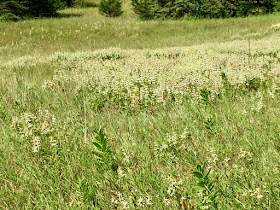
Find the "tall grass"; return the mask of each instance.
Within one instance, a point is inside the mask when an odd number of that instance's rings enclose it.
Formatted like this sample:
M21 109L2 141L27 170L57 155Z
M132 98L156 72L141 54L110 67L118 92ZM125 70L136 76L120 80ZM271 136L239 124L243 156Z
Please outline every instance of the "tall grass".
M127 6L125 6L125 14L119 18L107 18L98 14L97 8L68 9L60 12L71 17L66 18L55 18L39 20L31 20L13 23L0 23L0 61L26 55L48 55L56 51L65 51L69 52L86 51L111 47L118 47L128 49L139 49L169 47L196 45L211 42L217 42L228 41L236 37L252 33L265 33L268 27L279 22L279 14L264 16L231 19L211 20L185 20L177 21L173 20L144 22L139 20L132 14Z
M81 13L81 17L36 20L14 23L1 23L0 106L0 209L183 209L203 209L207 208L232 209L278 209L280 193L279 178L280 156L279 131L279 93L280 41L276 15L223 20L194 20L141 22L128 13L117 19L109 19L99 16L94 8L62 11ZM111 46L121 47L102 50L94 50ZM150 49L170 46L181 46L172 48ZM248 38L250 38L250 57L248 50Z

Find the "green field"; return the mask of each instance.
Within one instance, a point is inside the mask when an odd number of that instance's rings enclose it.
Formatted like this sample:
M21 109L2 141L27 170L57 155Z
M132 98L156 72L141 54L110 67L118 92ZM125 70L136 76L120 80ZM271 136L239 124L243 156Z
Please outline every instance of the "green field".
M130 5L126 1L124 15L119 18L107 18L99 15L97 7L61 10L59 18L0 23L0 209L278 209L280 205L280 43L280 14L242 18L212 20L171 20L141 21L131 12Z

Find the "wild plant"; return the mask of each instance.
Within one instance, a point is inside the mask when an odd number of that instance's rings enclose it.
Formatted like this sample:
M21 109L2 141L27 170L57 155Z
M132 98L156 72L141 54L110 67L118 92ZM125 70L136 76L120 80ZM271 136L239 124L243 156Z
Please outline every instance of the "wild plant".
M3 119L1 120L6 121L8 117L6 112L5 109L5 108L1 101L0 102L0 119Z
M211 115L210 117L205 120L207 121L204 121L205 128L212 131L214 130L215 123L215 119L214 116Z
M204 208L209 208L213 207L211 208L218 209L217 196L219 192L215 187L215 184L212 180L211 182L210 176L211 170L206 171L206 167L205 162L203 165L199 164L198 164L196 169L193 173L193 174L197 179L198 181L196 187L198 189L199 193L198 194L200 198L201 196L201 206L204 210Z
M200 95L202 99L202 101L204 101L207 105L209 103L210 97L210 91L206 88L202 89L201 88Z
M59 125L55 116L50 114L48 110L40 110L36 114L25 112L19 117L13 117L12 122L12 126L18 134L20 138L31 145L31 150L35 153L47 154L48 152L52 151L52 149L58 145L58 135Z
M89 208L91 208L95 206L96 205L95 200L95 194L96 194L94 185L93 184L91 181L91 179L88 179L84 177L80 178L79 178L77 183L76 186L75 198L76 206L78 206L80 208L84 206L86 206Z
M111 150L109 145L108 147L108 140L105 136L103 128L100 128L98 132L97 132L95 137L94 140L93 144L95 148L94 153L95 156L97 161L100 166L106 166L109 162L111 158Z
M234 87L230 84L229 80L225 72L222 72L221 75L223 86L225 90L227 93L232 91Z
M245 82L245 86L247 90L252 91L257 91L261 86L261 79L259 78L248 78Z

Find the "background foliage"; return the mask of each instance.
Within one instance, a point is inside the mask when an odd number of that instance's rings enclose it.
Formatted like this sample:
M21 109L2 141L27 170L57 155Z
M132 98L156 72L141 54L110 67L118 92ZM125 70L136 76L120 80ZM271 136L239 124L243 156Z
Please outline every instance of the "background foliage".
M242 0L238 1L234 0L131 0L132 8L135 13L142 19L173 18L181 18L185 16L200 18L217 18L238 17L242 17L250 15L271 13L280 10L280 2L277 0ZM71 7L75 5L80 6L85 6L85 0L2 0L0 4L0 12L1 20L18 20L24 17L47 17L56 15L58 10L67 7ZM99 4L99 10L101 14L111 17L116 17L122 14L122 0L100 0ZM87 5L96 6L96 3Z
M132 0L133 9L138 16L143 19L166 18L180 18L185 16L185 15L198 18L218 18L247 16L253 14L262 14L271 13L274 11L278 10L278 4L279 4L277 0L257 0L259 1L251 0L246 1L224 0Z

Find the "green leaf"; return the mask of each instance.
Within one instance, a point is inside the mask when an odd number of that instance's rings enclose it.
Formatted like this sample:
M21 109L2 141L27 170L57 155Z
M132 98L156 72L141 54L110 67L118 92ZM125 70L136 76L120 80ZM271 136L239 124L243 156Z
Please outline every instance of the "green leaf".
M96 142L93 142L94 146L99 150L103 149L102 148L102 146Z
M202 171L202 169L201 165L197 165L197 169L200 171Z
M197 172L193 172L193 175L198 178L201 179L203 178L203 175L201 173Z
M198 185L199 186L203 188L205 188L205 182L199 182Z

